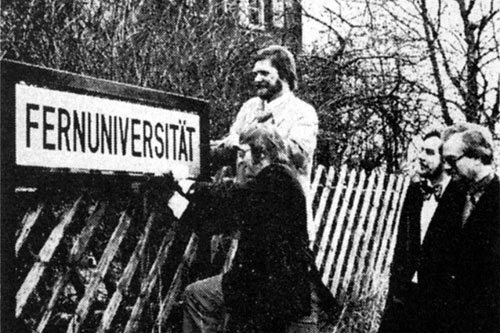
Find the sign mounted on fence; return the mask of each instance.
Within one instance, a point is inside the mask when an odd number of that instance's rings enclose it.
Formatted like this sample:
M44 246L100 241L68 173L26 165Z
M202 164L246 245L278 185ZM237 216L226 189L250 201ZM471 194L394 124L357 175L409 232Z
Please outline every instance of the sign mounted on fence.
M200 168L200 128L198 115L125 102L17 84L16 89L16 163L19 165L55 168L70 168L155 173L159 174L171 171L180 177L199 174Z
M36 170L70 170L74 172L100 171L105 173L162 174L172 171L175 178L197 177L205 168L208 144L207 121L208 104L200 100L139 87L82 76L9 61L2 61L2 100L8 99L11 103L2 103L2 121L2 131L11 132L9 143L15 167Z

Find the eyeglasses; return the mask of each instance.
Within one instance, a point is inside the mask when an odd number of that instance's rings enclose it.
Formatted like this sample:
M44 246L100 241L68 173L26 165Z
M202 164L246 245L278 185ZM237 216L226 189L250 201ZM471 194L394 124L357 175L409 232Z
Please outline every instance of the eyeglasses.
M463 153L462 155L461 155L457 157L449 155L444 157L444 161L448 164L453 168L457 168L456 167L457 162L465 156Z

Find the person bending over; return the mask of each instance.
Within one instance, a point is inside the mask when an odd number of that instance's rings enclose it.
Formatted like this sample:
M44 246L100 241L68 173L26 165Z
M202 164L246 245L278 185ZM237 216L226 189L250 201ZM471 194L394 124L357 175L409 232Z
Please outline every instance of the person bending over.
M238 148L238 169L243 173L244 185L230 195L207 191L202 194L205 200L222 215L227 215L225 207L230 206L237 209L239 218L221 216L209 219L213 221L237 221L237 227L240 231L239 247L231 267L226 273L195 282L187 286L184 295L184 332L218 332L224 324L224 318L231 318L225 325L229 331L258 332L281 332L294 321L311 314L311 280L310 276L311 260L308 247L306 200L292 163L290 162L284 141L273 127L261 124L245 130L241 133ZM206 228L218 232L204 220L198 225L198 229Z

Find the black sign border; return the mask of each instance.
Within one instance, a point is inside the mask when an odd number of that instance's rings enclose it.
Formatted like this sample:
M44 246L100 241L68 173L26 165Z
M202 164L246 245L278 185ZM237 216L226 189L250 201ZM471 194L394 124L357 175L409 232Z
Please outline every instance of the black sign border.
M19 186L31 186L40 188L56 182L60 186L84 186L92 184L99 186L103 179L131 185L154 177L148 173L140 175L121 172L104 174L99 171L91 171L87 174L73 172L67 169L52 169L36 167L17 166L15 160L16 135L15 128L15 85L21 82L38 87L93 96L145 105L199 114L200 120L200 179L207 179L209 175L209 103L203 100L141 87L90 77L9 60L1 60L0 89L0 108L1 118L0 147L1 167L0 190L0 211L1 215L0 236L1 262L0 266L1 312L0 331L11 332L20 332L24 329L14 315L16 290L10 284L15 278L15 221L17 205L14 193Z
M122 181L131 181L153 176L149 174L131 173L118 171L114 172L102 172L98 170L82 170L76 173L69 169L61 168L54 169L39 167L20 166L15 164L15 149L16 145L15 124L15 85L22 82L28 85L60 91L75 93L155 107L197 114L200 119L200 179L206 179L209 175L209 105L207 101L199 99L143 87L86 76L10 60L1 60L1 152L2 182L14 182L16 186L28 186L36 184L40 177L67 177L73 180L77 179L81 181L98 175Z

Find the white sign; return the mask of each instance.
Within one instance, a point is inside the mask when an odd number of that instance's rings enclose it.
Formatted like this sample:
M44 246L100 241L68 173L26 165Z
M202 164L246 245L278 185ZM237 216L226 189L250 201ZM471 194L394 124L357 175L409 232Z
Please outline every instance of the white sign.
M184 178L198 175L200 171L200 120L199 115L126 102L53 90L16 83L16 165L55 168L63 168L160 174L172 171L176 178Z

